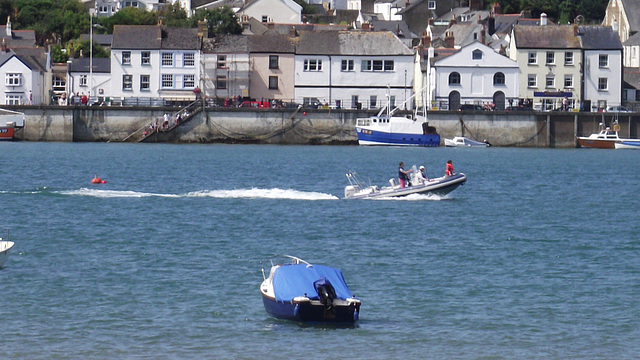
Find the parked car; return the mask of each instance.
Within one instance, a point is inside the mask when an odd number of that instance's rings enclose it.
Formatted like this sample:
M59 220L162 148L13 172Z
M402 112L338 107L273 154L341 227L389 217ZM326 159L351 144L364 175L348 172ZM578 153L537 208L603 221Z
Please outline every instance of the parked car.
M483 109L484 108L480 105L472 104L462 104L458 109L458 111L482 111Z
M611 106L606 109L606 112L617 112L630 113L634 111L632 111L628 109L623 106Z

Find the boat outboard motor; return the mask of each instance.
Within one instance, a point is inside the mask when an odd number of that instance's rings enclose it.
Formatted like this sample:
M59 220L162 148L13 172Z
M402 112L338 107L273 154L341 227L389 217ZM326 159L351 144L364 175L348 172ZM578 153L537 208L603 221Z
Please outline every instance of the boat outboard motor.
M318 280L314 282L314 287L319 295L319 299L324 306L326 310L330 310L332 307L333 301L336 297L335 289L334 288L329 281L329 280L323 277Z

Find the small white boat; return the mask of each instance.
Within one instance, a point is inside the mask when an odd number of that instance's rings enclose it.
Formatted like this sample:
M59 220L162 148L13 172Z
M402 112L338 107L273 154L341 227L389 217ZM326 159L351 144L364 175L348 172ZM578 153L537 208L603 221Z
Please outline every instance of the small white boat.
M444 143L446 147L488 147L492 145L487 141L481 142L477 141L464 137L455 137L452 139L444 139Z
M422 181L417 178L418 173L415 170L410 176L410 186L402 187L398 185L395 178L389 180L390 186L380 187L375 185L371 185L364 181L357 173L351 171L345 174L350 183L345 189L345 199L370 199L390 197L398 197L407 196L413 194L424 194L445 195L454 190L459 186L465 183L467 178L464 173L458 173L433 179Z
M640 140L636 140L626 139L628 140L623 140L614 144L615 145L615 149L639 149L640 151Z
M3 267L7 260L8 260L9 250L14 246L14 242L10 241L3 241L1 237L0 240L0 268Z
M268 278L263 270L263 281L260 286L264 307L267 312L277 318L308 322L353 323L358 322L361 301L355 297L347 285L341 270L323 265L311 264L294 256L286 256L288 264L272 264Z

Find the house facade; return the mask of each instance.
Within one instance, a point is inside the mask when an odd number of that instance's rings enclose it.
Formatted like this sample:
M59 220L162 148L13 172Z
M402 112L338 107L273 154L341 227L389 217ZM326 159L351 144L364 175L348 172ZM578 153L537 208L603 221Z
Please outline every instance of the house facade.
M363 31L321 31L309 32L301 31L295 39L295 102L307 103L316 99L322 104L346 108L379 108L387 104L387 95L392 105L399 105L411 97L414 77L413 53L393 32ZM409 103L406 108L412 108Z
M202 89L206 97L211 98L236 98L249 97L250 81L249 77L251 68L249 56L248 37L241 35L217 35L213 38L207 38L203 39L202 57L203 63L201 70Z
M284 23L291 24L302 23L302 7L293 0L254 0L246 3L237 13L238 19L244 16L253 17L265 23Z
M67 100L69 104L74 103L78 103L82 95L90 97L89 104L107 102L111 96L111 58L77 58L75 59L70 59L67 65L67 83L66 92L70 95Z
M489 103L494 103L496 109L504 109L519 97L519 67L515 61L497 53L490 47L477 41L461 48L458 52L429 61L426 69L427 77L428 98L435 102L439 108L445 108L451 110L456 110L463 104L472 104L481 105Z
M263 35L256 35L250 36L248 42L250 58L250 83L249 96L257 100L274 99L289 102L295 98L294 78L295 60L295 46L290 40L289 35L284 35L272 33L267 33Z
M160 97L180 101L196 100L194 90L200 85L200 57L201 53L200 48L201 41L196 28L168 28L157 25L148 26L144 25L138 26L119 25L114 27L113 40L111 55L111 89L110 96L117 98L156 98ZM90 88L92 95L95 94L95 84L91 84Z
M592 109L605 109L610 106L620 106L622 101L623 73L623 48L618 35L611 27L601 26L579 26L578 31L582 45L584 60L584 86L583 101L590 101Z

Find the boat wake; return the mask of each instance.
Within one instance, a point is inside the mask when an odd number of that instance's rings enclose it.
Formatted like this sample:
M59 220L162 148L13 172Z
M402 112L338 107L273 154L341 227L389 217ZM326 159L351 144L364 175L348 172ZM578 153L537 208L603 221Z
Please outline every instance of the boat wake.
M277 189L279 188L267 189L252 188L250 189L216 190L199 191L189 193L185 196L194 197L233 198L252 198L275 199L308 200L335 200L339 198L333 195L315 192L307 192L289 189Z
M307 192L289 189L260 189L256 188L246 189L218 190L206 190L186 193L184 194L169 194L131 191L105 190L82 188L77 190L61 191L55 192L61 195L74 196L87 196L101 198L134 198L153 197L176 198L201 198L205 197L218 198L277 199L304 200L334 200L339 198L333 195L315 192Z

